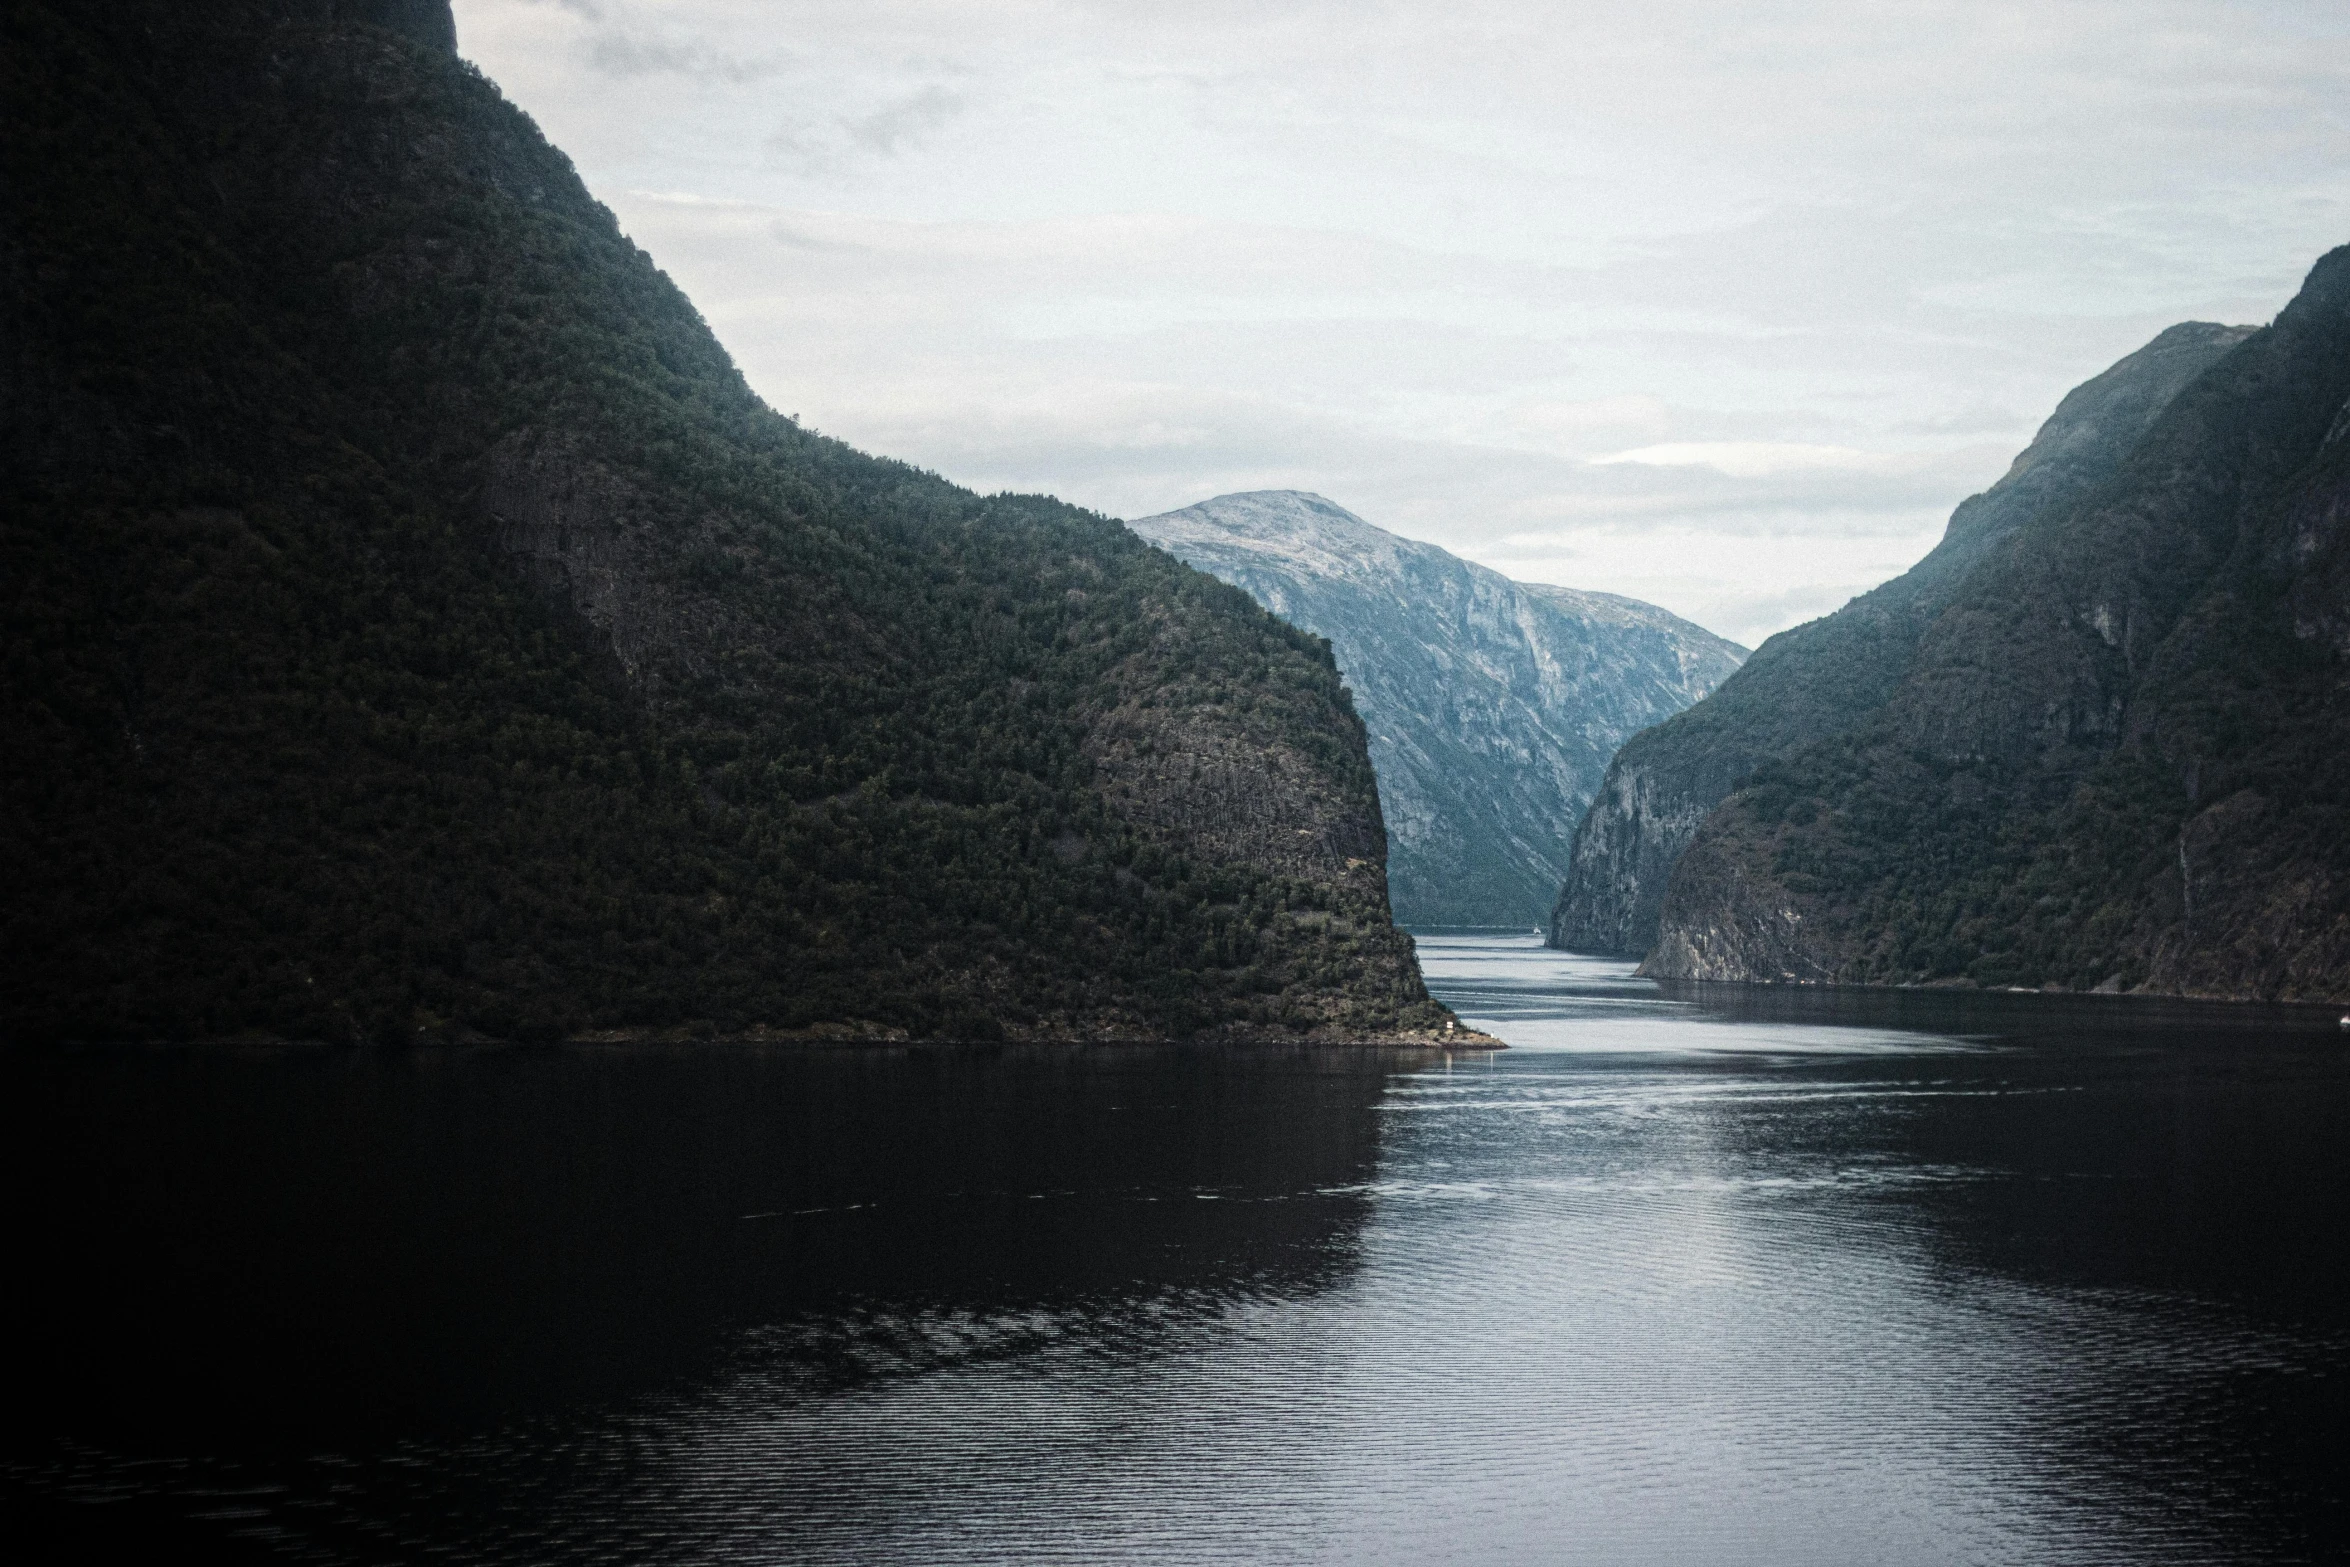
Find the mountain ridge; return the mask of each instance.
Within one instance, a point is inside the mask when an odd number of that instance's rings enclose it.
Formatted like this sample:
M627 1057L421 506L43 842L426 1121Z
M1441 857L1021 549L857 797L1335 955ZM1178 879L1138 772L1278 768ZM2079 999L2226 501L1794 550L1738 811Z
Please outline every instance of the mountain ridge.
M1686 978L1973 984L2291 1000L2350 999L2350 501L2350 442L2339 438L2350 397L2350 246L2325 255L2274 322L2243 337L2172 397L2104 482L2035 514L1978 556L1935 616L1886 700L1860 724L1761 767L1708 816L1674 870L1647 973Z
M2084 496L2111 477L2147 429L2183 388L2251 334L2252 328L2183 322L2069 392L1997 483L1958 506L1934 550L1909 571L1818 620L1772 637L1712 696L1625 744L1578 828L1546 939L1564 949L1644 956L1655 941L1669 881L1683 852L1708 814L1760 767L1861 724L1888 699L1929 626L1976 562L2043 510Z
M981 496L810 433L759 403L697 313L523 115L454 52L449 6L420 0L130 0L95 10L26 2L6 13L0 243L0 558L6 558L0 839L18 883L0 926L10 966L0 1025L11 1038L306 1038L361 1042L639 1037L1428 1039L1446 1024L1386 906L1383 829L1362 730L1324 647L1101 518L1041 497Z

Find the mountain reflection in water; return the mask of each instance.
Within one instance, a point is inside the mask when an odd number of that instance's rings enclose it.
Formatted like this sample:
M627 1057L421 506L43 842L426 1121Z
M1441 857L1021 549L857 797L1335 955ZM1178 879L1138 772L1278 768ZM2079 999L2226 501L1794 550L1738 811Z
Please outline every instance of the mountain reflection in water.
M2350 1056L2327 1014L2070 998L1660 988L1519 939L1425 939L1431 985L1518 1048L1494 1057L1139 1049L942 1051L22 1051L5 1063L30 1343L63 1374L18 1397L5 1479L14 1512L93 1540L335 1560L918 1562L2248 1562L2329 1558L2343 1538L2345 1314L2330 1261L2350 1200L2337 1142L2350 1102Z

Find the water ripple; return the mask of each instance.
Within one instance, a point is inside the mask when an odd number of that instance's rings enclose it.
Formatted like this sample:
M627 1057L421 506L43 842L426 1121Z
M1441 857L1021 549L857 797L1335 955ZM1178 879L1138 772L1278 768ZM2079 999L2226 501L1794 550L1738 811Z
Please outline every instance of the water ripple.
M816 1189L724 1208L731 1231L856 1279L861 1244L893 1249L888 1281L739 1320L714 1366L639 1394L349 1453L142 1462L88 1445L15 1467L13 1483L90 1510L153 1504L240 1546L298 1561L801 1563L2241 1563L2324 1559L2337 1544L2345 1493L2323 1439L2341 1426L2350 1331L2317 1254L2349 1211L2331 1133L2350 1104L2350 1070L2298 1044L2007 1035L1918 1013L1915 1027L1798 1017L1750 1022L1658 995L1615 967L1504 943L1423 943L1433 983L1474 1019L1533 1049L1384 1073L1364 1099L1313 1099L1249 1135L1335 1151L1283 1164L1232 1141L1233 1077L1188 1057L1161 1143L1109 1143L1077 1180L912 1176L889 1190ZM1076 1065L1030 1084L984 1155L1109 1120ZM903 1266L905 1248L961 1246L973 1234L1004 1237L1000 1266L966 1247L953 1274ZM866 1121L916 1079L879 1074L858 1106Z

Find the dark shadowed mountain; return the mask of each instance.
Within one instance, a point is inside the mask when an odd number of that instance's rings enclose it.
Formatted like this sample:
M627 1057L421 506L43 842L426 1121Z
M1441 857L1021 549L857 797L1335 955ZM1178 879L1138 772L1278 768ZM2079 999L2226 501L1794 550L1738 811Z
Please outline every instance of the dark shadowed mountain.
M1883 700L1860 721L1761 766L1703 822L1672 875L1648 972L1698 978L2054 987L2296 999L2350 997L2350 247L2328 254L2272 325L2243 337L2174 396L2108 476L2076 495L2048 503L1981 550L1942 599Z
M1702 697L1737 667L1746 650L1653 606L1619 596L1517 582L1443 551L1381 530L1316 495L1278 491L1228 495L1129 525L1190 564L1245 589L1284 620L1328 639L1368 727L1389 839L1389 886L1397 918L1410 924L1539 924L1552 905L1565 868L1562 848L1624 739Z
M1998 483L1958 506L1939 545L1912 570L1823 618L1770 638L1718 691L1687 711L1633 738L1611 762L1604 782L1574 837L1570 863L1551 921L1550 944L1572 950L1642 955L1654 944L1669 877L1706 815L1758 767L1848 730L1878 710L1904 677L1926 633L1977 564L2036 516L2073 503L2111 478L2177 393L2251 334L2250 328L2191 323L2172 328L2068 395Z
M1443 1022L1387 909L1384 832L1363 732L1324 645L1104 519L1040 497L979 495L820 437L762 406L695 312L518 110L457 55L446 0L10 5L0 46L0 557L4 562L0 840L9 872L1 1026L13 1037L541 1038L624 1034L1392 1036Z

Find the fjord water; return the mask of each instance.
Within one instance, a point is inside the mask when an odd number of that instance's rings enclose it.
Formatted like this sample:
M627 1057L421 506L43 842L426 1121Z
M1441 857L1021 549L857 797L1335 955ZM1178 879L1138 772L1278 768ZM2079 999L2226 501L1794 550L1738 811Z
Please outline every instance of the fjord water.
M2350 1052L2329 1014L2084 998L1660 987L1520 939L1424 938L1429 980L1461 1013L1517 1046L1496 1056L1120 1048L945 1050L60 1051L7 1058L21 1356L5 1484L20 1521L97 1543L227 1548L303 1560L786 1562L2257 1562L2329 1559L2343 1548L2349 1320L2338 1286Z

